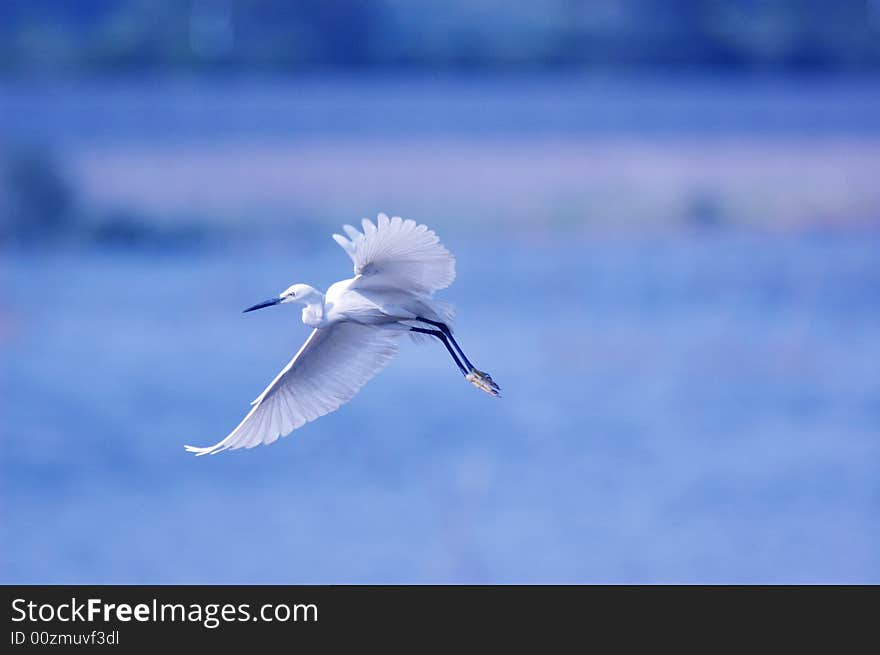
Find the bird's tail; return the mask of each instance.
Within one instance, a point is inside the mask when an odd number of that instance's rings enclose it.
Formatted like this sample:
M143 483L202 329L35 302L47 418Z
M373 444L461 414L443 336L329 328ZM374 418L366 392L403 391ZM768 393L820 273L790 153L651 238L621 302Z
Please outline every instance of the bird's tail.
M427 309L425 318L445 323L452 331L453 323L455 316L455 308L451 303L433 298L427 298L422 301ZM424 343L434 338L431 336L415 332L408 333L415 343ZM413 325L418 325L414 321Z
M429 305L438 318L436 319L443 322L452 329L455 316L455 307L450 303L445 301L431 298L429 302Z

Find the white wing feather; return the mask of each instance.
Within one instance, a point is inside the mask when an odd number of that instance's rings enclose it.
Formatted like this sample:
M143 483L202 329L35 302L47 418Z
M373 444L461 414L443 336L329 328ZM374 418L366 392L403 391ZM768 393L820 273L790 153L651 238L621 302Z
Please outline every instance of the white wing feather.
M449 286L455 279L455 260L451 253L441 244L436 234L424 225L409 219L404 220L396 216L390 219L384 214L378 214L377 226L367 219L362 219L363 233L349 225L343 226L348 238L338 234L333 235L334 240L347 252L353 261L355 275L360 276L351 288L363 289L402 289L429 295L435 291Z
M273 381L253 402L254 406L238 426L225 438L213 446L202 448L185 445L186 450L201 455L218 453L228 449L251 448L258 445L271 443L308 422L335 410L354 396L366 382L387 365L397 351L400 332L348 322L314 330L299 351Z

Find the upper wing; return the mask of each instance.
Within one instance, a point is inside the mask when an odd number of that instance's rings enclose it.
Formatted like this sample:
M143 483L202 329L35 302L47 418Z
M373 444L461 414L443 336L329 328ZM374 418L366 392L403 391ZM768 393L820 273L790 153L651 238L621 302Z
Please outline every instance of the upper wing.
M353 288L372 289L393 288L428 294L449 286L455 278L455 260L451 253L441 244L436 234L425 226L396 216L390 219L384 214L378 214L377 226L367 219L362 219L363 233L348 225L343 226L348 238L334 233L333 238L349 255L353 261L355 274L359 277Z
M306 423L335 410L354 396L362 386L388 363L397 351L400 333L375 327L346 322L314 330L300 350L272 382L253 402L254 406L238 426L223 440L212 446L204 448L185 446L186 450L200 455L217 453L227 449L250 448L258 445L271 443Z

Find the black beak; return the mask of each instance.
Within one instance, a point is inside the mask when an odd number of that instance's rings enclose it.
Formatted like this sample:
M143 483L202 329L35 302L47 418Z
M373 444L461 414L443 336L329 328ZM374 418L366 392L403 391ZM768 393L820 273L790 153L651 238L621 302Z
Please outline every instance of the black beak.
M260 309L274 305L278 304L282 301L280 297L276 297L256 304L242 311L245 313Z

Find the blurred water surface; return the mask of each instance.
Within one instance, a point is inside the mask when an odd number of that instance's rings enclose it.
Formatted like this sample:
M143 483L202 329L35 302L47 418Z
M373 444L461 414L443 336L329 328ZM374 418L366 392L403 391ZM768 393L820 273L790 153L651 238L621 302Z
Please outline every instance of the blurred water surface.
M879 161L877 86L871 82L644 83L640 88L592 81L571 97L571 82L509 84L440 80L426 86L313 80L304 87L251 82L221 85L4 84L4 139L44 140L58 151L86 208L129 207L147 222L172 223L198 214L210 230L233 229L211 243L5 248L0 259L2 581L9 583L736 582L880 582L880 290L878 197L871 166ZM443 296L457 304L459 338L473 360L501 382L505 398L495 401L463 382L439 344L405 344L398 359L344 408L267 447L198 459L184 454L183 443L210 444L223 437L308 335L296 310L285 307L242 316L239 310L299 280L322 287L349 275L349 259L328 237L339 225L384 209L428 222L458 258L458 280ZM393 167L382 162L390 150L403 158Z
M644 134L819 134L876 135L880 129L880 83L875 76L754 77L733 75L712 77L677 74L644 76L563 75L457 76L438 74L415 77L382 75L299 76L291 79L242 77L105 80L12 79L2 82L5 129L15 134L71 143L117 140L169 140L270 135L274 138L428 133L479 136L514 133L518 135L639 133Z
M245 249L183 257L112 254L5 257L0 268L4 281L4 576L6 582L222 582L877 581L880 570L877 486L880 334L880 273L876 265L877 238L818 235L782 241L735 237L529 247L461 242L453 231L445 239L459 254L459 281L447 295L458 302L460 338L474 359L502 382L506 397L495 402L461 381L441 347L406 345L400 357L347 406L268 448L198 459L183 455L182 442L211 443L229 430L308 333L290 308L242 317L239 309L298 278L326 285L343 271L346 259L327 238L294 258L278 252L257 256Z

